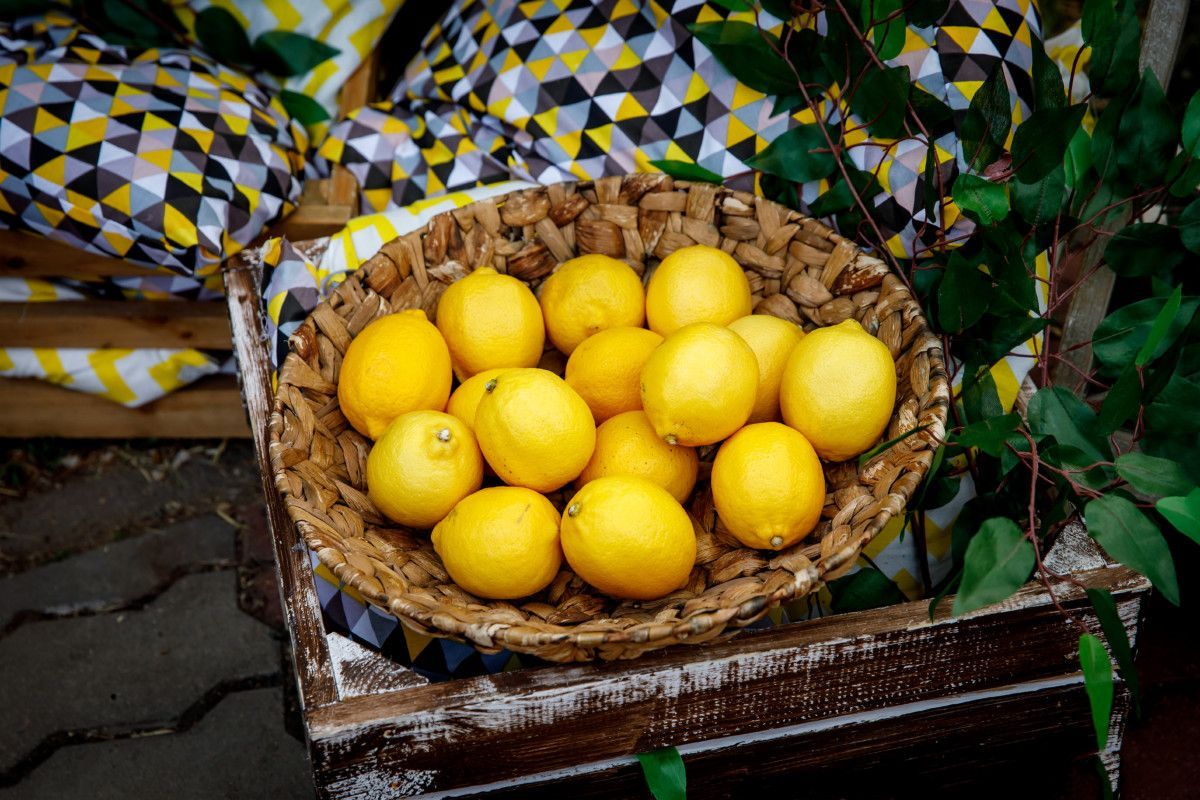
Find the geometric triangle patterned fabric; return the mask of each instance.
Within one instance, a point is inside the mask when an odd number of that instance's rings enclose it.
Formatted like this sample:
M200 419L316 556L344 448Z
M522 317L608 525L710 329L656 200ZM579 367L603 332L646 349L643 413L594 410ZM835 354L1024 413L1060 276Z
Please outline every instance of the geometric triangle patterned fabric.
M751 12L730 12L717 3L692 0L538 0L516 3L505 0L457 0L430 34L387 103L364 107L335 125L317 152L322 158L347 166L361 183L364 212L398 208L425 197L511 178L544 183L650 170L649 161L662 159L694 161L742 189L756 189L745 161L790 127L814 121L809 110L773 114L774 100L739 83L689 31L688 24L725 18L754 23ZM1003 66L1014 107L1014 126L1029 115L1031 95L1032 42L1041 36L1036 10L1031 0L953 0L940 25L909 29L903 51L888 64L908 67L913 82L951 107L958 125L983 78ZM921 201L928 147L921 141L870 140L864 131L850 153L858 168L876 172L882 189L873 200L893 251L911 256L936 239L935 228L943 225L951 238L969 233L973 225L947 202L945 219L926 220ZM946 187L965 163L954 129L937 138L934 157ZM803 187L802 200L812 202L825 187L817 181Z
M44 16L0 22L0 227L29 230L80 248L152 267L164 267L190 281L197 292L222 261L255 239L267 225L291 210L300 192L308 140L302 128L251 79L193 52L171 49L136 51L113 45L85 31L69 16L53 10Z

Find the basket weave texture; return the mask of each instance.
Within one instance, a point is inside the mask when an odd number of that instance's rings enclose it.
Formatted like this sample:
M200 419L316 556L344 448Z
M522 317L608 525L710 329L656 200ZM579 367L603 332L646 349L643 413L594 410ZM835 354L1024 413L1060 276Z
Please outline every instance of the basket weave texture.
M489 653L504 648L559 662L628 658L674 643L698 644L731 634L762 617L774 606L804 596L850 568L865 545L901 511L926 472L944 428L950 394L941 344L928 328L915 299L885 265L818 222L763 198L713 185L642 174L574 184L559 184L496 197L437 216L425 228L391 241L331 293L292 336L268 429L274 479L304 540L340 580L416 631L466 641ZM487 601L470 595L451 581L425 532L403 528L386 521L366 496L365 464L371 443L349 425L340 410L335 392L342 356L354 336L376 317L407 308L423 308L432 320L445 287L478 266L491 265L537 288L560 262L585 253L601 253L625 260L645 279L658 261L678 248L698 243L723 248L743 266L753 291L756 313L772 314L813 329L853 317L890 348L898 369L897 403L885 438L926 426L858 468L856 461L825 465L828 496L820 524L806 540L777 553L746 549L725 531L714 510L706 479L716 447L701 448L701 479L689 505L698 538L697 562L686 587L655 602L619 602L597 593L566 567L542 593L523 602ZM541 366L561 373L566 359L548 344ZM571 486L549 497L560 509L573 491Z

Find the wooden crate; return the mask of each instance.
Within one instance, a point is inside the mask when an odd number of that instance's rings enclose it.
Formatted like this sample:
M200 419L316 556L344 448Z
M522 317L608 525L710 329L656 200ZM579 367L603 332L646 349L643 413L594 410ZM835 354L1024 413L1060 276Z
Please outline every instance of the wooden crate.
M238 258L225 274L234 343L263 482L316 785L320 797L646 797L635 753L677 745L688 768L689 798L739 797L770 790L784 796L873 797L1011 788L1028 796L1029 775L1041 773L1039 787L1067 780L1095 748L1089 711L1076 656L1078 631L1064 620L1041 585L1030 584L1008 601L960 619L949 618L950 597L932 622L922 601L750 633L713 646L670 648L628 662L544 667L432 684L415 673L324 628L308 554L274 487L266 445L272 382L257 298L258 275L249 259ZM1082 586L1109 588L1133 642L1150 586L1142 576L1104 561L1078 524L1065 532L1047 560L1055 570L1072 573ZM1109 747L1101 756L1115 782L1127 699L1119 685ZM1059 598L1097 631L1099 627L1081 590L1062 583Z
M40 381L0 379L0 437L57 436L75 438L243 438L251 435L233 376L213 376L137 409L124 408L105 398L73 391ZM135 302L81 300L46 303L0 303L0 347L109 348L196 348L228 353L232 346L225 303L219 301L190 303L181 301ZM156 274L154 270L119 259L93 254L50 239L20 231L0 230L0 277L98 279ZM330 178L306 183L297 209L267 233L301 241L338 232L357 211L358 191L352 174L336 165ZM366 59L341 91L338 108L342 115L373 100L378 69L377 57Z

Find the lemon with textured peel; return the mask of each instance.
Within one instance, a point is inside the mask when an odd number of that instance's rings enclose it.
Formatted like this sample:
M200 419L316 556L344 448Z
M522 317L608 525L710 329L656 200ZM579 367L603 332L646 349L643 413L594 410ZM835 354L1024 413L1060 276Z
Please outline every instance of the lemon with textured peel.
M409 411L428 409L441 410L446 404L451 384L450 355L443 337L420 309L384 316L368 324L351 342L343 358L339 374L337 393L341 412L357 431L372 439L378 439L392 420Z
M711 482L714 506L725 527L743 544L751 548L779 550L803 539L818 523L825 500L825 482L822 466L816 453L804 436L794 429L777 422L766 422L747 425L722 444L713 463Z
M583 341L570 356L565 367L565 381L585 399L598 424L616 415L641 408L640 383L641 370L651 354L664 339L657 334L644 328L618 327L600 332Z
M695 562L697 547L695 533L690 517L667 491L643 478L630 476L609 476L589 482L569 501L562 519L561 539L564 555L573 570L585 581L605 594L624 599L649 600L661 597L685 585Z
M754 408L748 420L752 423L776 420L780 419L779 394L783 372L788 356L803 334L799 326L777 317L755 313L736 320L727 326L744 339L755 354L759 369L759 381Z
M577 477L590 459L595 443L595 424L588 406L579 395L554 373L541 369L523 368L510 370L489 380L475 415L475 430L483 455L499 477L507 483L546 492L559 488Z
M673 333L653 352L642 370L641 383L642 405L657 434L670 444L697 446L715 443L730 435L745 423L754 407L759 379L755 354L742 338L728 328L709 323L694 323Z
M543 283L539 295L547 333L554 346L569 356L579 344L592 335L611 328L628 326L639 327L644 323L645 299L641 279L629 265L612 257L600 254L588 254L563 262Z
M516 599L534 594L550 584L558 573L562 557L559 541L560 517L553 505L541 494L522 487L491 487L476 492L461 500L433 530L431 537L433 545L454 582L467 591L482 598L497 599Z
M430 528L444 517L457 502L480 487L482 480L483 460L474 436L468 427L459 419L441 411L414 411L397 417L373 446L368 456L366 473L369 498L386 517L402 525L418 528Z
M526 285L512 276L501 274L491 267L482 267L450 285L439 300L436 317L438 327L448 345L455 372L462 381L484 370L505 367L532 367L538 363L544 349L545 331L540 307L536 298Z
M639 410L622 413L609 419L597 428L595 449L591 459L577 480L576 485L581 487L596 479L612 475L629 475L645 478L665 489L680 503L685 502L696 483L699 461L696 451L691 447L668 444L657 435L644 412Z
M651 276L646 291L646 314L648 327L664 336L692 323L707 322L722 326L751 313L752 301L749 283L741 267L730 255L719 249L703 245L695 245L676 250L663 259Z
M496 368L479 373L462 382L451 394L445 410L450 414L460 419L473 431L475 416L479 402L485 393L485 386L490 379L503 373L511 368Z
M785 367L781 385L780 400L784 421L803 434L822 458L832 461L844 461L860 454L877 442L890 421L895 403L897 384L895 363L887 346L864 330L856 320L848 319L836 325L817 329L807 334L794 348Z

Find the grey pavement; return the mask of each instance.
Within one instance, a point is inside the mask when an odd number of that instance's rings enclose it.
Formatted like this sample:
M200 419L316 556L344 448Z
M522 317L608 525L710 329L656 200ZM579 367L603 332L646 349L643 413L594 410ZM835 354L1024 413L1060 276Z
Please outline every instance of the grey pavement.
M47 482L0 506L0 798L117 798L287 798L312 796L311 778L299 723L284 634L264 610L278 605L261 520L261 499L247 444L237 444L215 462L207 458L175 459L171 468L146 469L145 463L117 460Z

